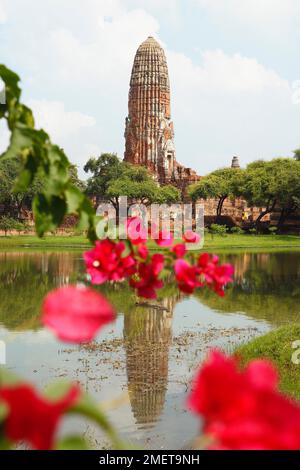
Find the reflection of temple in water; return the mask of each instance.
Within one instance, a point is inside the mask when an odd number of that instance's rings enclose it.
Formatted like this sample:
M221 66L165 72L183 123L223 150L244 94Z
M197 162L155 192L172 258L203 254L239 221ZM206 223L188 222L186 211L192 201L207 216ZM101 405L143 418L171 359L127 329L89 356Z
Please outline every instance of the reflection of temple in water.
M138 424L146 424L155 423L162 412L164 404L168 381L168 361L169 349L172 337L172 329L171 331L173 311L178 298L174 297L165 299L156 305L142 307L138 307L132 312L125 314L124 321L124 333L128 382L128 390L133 414Z

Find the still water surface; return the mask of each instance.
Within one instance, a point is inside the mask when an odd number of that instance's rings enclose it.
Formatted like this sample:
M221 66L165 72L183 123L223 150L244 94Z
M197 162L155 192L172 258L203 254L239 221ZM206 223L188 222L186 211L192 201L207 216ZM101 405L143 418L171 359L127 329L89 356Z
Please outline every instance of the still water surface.
M58 342L51 333L43 329L39 322L41 302L46 293L53 288L75 281L84 274L83 264L80 252L33 252L13 253L0 252L0 340L5 341L7 352L7 365L11 370L28 378L41 387L58 378L77 380L106 407L111 420L116 424L126 439L136 445L151 449L188 447L196 434L199 423L186 411L184 406L187 390L193 373L210 347L218 346L230 352L238 345L283 324L300 321L300 253L249 253L223 256L221 260L233 263L236 269L235 282L227 291L225 299L221 299L211 292L204 291L190 298L186 298L178 293L171 282L162 290L159 301L148 303L136 303L136 299L124 285L108 286L102 289L107 297L114 303L119 313L116 323L99 334L95 343L81 347L71 346ZM102 436L98 435L89 423L75 423L98 449L105 444ZM74 429L74 422L66 424L66 430Z

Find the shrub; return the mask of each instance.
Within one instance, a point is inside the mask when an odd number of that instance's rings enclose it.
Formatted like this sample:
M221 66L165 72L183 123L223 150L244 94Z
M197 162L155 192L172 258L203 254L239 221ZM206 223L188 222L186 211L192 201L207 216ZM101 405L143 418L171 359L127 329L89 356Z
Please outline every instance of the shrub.
M241 227L237 226L233 227L232 226L231 233L234 234L241 235L245 233L243 229Z
M224 237L225 236L226 236L228 230L227 226L223 225L216 224L212 224L210 228L210 231L212 235L219 235Z

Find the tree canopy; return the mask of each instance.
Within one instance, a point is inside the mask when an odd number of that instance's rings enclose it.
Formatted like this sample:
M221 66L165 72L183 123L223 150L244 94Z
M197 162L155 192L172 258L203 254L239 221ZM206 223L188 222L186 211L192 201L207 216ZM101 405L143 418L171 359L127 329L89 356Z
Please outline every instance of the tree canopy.
M21 219L23 210L31 210L34 197L44 190L46 186L45 176L42 173L36 174L32 182L26 187L15 185L22 170L23 164L21 157L18 156L14 158L4 159L0 159L0 202L4 207L4 214L5 214L16 219ZM84 183L79 179L76 165L70 164L68 171L72 182L78 189L83 190L85 187Z
M146 168L129 164L119 160L116 154L108 154L106 153L97 158L91 158L87 163L83 169L88 173L93 173L87 182L87 193L90 197L94 197L97 201L102 200L106 200L112 203L118 213L119 200L121 196L126 196L132 201L147 205L155 202L160 203L173 203L179 201L180 197L180 193L174 186L168 185L160 188Z
M25 209L31 210L33 200L34 196L40 192L44 188L43 178L37 175L36 176L31 184L26 188L16 187L16 181L22 169L22 163L21 158L17 157L15 158L0 160L0 202L4 207L4 213L9 216L18 219L22 218L22 211Z
M279 225L282 225L288 216L300 207L300 162L291 158L277 158L270 161L259 160L248 165L246 169L242 172L242 176L238 190L239 195L243 197L247 202L251 206L265 207L265 209L259 216L256 222L257 226L266 214L274 212L275 208L280 209L281 213Z
M238 187L238 182L241 174L241 170L236 168L223 168L215 171L204 177L198 182L192 185L188 189L188 193L192 200L214 198L218 199L217 211L216 212L217 217L221 217L223 205L226 199L231 196L234 196Z
M300 149L298 149L294 151L294 156L295 160L300 161Z

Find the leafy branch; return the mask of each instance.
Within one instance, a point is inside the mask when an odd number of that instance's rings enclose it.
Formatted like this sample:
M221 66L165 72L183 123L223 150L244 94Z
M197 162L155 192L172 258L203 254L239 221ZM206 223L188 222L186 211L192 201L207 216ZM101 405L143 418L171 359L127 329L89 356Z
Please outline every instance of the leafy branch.
M55 230L63 221L66 215L73 214L78 216L78 228L87 231L88 237L92 242L97 238L95 228L97 218L91 202L71 181L69 169L71 165L63 150L58 146L52 143L48 134L43 129L36 129L32 111L20 101L21 97L20 79L17 74L10 70L5 65L0 65L0 76L5 86L6 104L0 104L0 119L5 119L10 133L10 142L6 151L0 155L0 159L12 159L16 157L21 157L22 163L22 169L15 186L15 191L24 191L30 186L37 176L45 177L45 185L33 199L33 210L37 234L41 237L48 231Z

